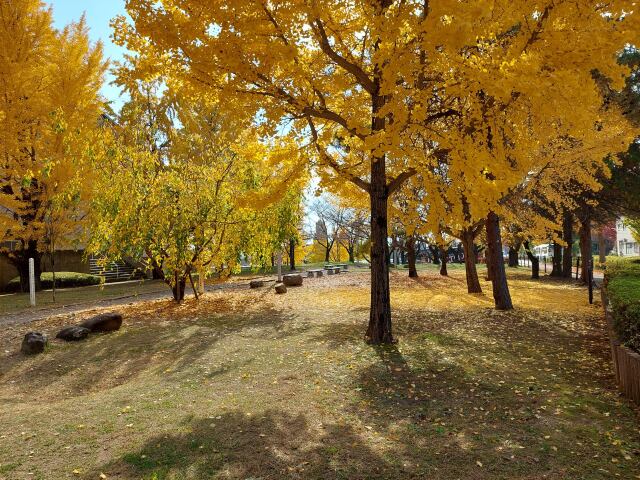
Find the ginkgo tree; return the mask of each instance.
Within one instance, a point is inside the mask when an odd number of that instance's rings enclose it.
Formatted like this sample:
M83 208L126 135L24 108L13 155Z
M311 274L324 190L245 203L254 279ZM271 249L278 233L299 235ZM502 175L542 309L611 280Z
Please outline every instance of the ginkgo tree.
M46 249L47 223L56 225L56 235L66 235L78 225L70 217L77 217L82 188L75 188L78 177L87 182L81 171L87 163L88 147L97 131L103 101L99 95L106 64L102 59L102 44L91 45L84 19L69 25L60 31L53 29L51 11L38 0L17 0L0 3L0 119L0 243L9 242L13 247L6 252L11 263L15 265L20 275L21 284L24 290L28 280L28 258L35 259L36 289L40 287L41 256Z
M639 23L633 0L598 3L587 1L474 0L463 5L457 0L439 1L371 0L318 2L313 0L293 0L278 2L235 0L128 0L126 4L132 23L121 17L114 22L116 40L137 53L136 67L141 76L169 68L195 95L219 97L233 114L254 117L264 132L293 135L313 149L318 172L325 178L338 176L355 184L369 195L371 215L371 307L366 337L371 343L393 342L387 261L388 199L408 178L431 167L439 152L465 149L468 154L458 156L471 176L461 181L474 181L482 172L505 176L504 188L518 183L528 167L526 161L502 173L493 168L495 159L504 164L505 144L490 141L495 129L507 126L499 110L517 100L518 119L509 121L509 130L518 132L513 122L525 122L528 139L557 126L558 119L577 118L575 124L561 128L578 136L586 132L583 111L600 102L590 74L596 68L619 86L627 69L615 62L615 52L636 38ZM459 145L460 131L476 137ZM528 147L522 140L517 147L523 151ZM482 135L486 142L477 150Z
M149 84L141 84L131 95L131 100L123 107L121 116L113 121L112 135L105 135L101 151L94 166L96 175L92 197L89 251L106 259L133 258L160 273L160 277L171 287L175 302L183 301L188 281L195 289L194 274L202 277L212 274L224 276L235 270L243 253L260 251L268 245L264 238L273 221L262 211L273 204L267 197L272 188L280 188L280 183L271 181L271 160L278 154L292 158L294 154L284 146L267 148L255 135L221 113L215 104L198 101L184 101L170 85L161 90Z

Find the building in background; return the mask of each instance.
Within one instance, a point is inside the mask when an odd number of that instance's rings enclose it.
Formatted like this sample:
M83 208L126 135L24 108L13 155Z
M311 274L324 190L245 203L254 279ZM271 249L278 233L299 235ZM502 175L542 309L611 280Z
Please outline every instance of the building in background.
M634 238L631 230L625 223L625 218L621 217L616 222L616 235L615 252L620 256L636 256L640 255L640 243Z

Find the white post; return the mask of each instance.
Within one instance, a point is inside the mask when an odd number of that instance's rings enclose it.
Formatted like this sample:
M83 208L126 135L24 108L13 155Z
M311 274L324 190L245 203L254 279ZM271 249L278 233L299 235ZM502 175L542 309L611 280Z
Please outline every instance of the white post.
M282 282L282 253L280 250L277 255L277 266L278 282Z
M29 280L30 298L30 302L31 306L36 306L35 287L35 276L34 259L29 257Z

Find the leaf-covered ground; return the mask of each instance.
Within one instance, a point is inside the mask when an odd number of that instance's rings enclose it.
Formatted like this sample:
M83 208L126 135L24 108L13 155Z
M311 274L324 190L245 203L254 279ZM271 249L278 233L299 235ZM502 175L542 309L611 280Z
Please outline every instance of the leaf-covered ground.
M409 280L402 271L394 272L392 297L397 345L384 348L369 347L362 340L368 313L368 272L309 280L279 297L271 289L219 292L178 307L164 300L127 307L125 325L118 333L93 337L80 344L52 343L46 354L28 359L16 352L27 326L5 328L0 334L0 479L202 479L359 478L402 479L571 479L640 478L640 437L638 412L616 394L599 305L587 306L585 289L548 280L530 282L523 273L511 279L516 311L508 313L493 312L489 296L467 296L462 272L454 270L450 279L441 278L434 272L421 272L421 279ZM51 334L64 320L56 318L28 326Z

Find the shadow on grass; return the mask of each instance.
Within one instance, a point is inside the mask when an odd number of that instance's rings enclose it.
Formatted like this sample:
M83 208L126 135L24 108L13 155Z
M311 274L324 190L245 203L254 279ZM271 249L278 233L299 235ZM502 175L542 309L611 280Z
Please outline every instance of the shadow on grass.
M119 332L93 335L86 340L75 343L54 342L43 356L27 357L18 353L8 357L0 368L0 386L13 382L26 394L37 391L41 393L49 387L53 390L64 391L66 396L74 396L115 386L134 380L138 376L152 373L171 372L175 374L187 373L201 358L210 353L221 340L231 336L265 338L280 340L302 333L308 329L307 325L293 322L294 315L270 308L259 312L243 313L236 312L217 316L203 316L196 320L158 321L152 324L146 323L129 325L125 324ZM229 362L219 373L241 366Z
M220 476L227 478L281 478L318 479L331 478L368 479L399 478L395 468L364 444L361 438L349 425L323 424L316 420L310 420L301 414L293 416L285 412L270 410L259 416L253 416L237 411L210 418L200 418L192 420L186 425L184 433L169 433L149 439L143 446L132 451L86 475L87 480L97 478L102 471L110 478L130 478L153 479L183 478L204 479Z

